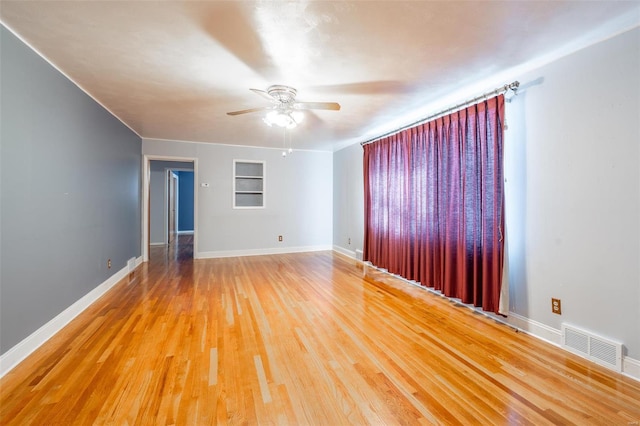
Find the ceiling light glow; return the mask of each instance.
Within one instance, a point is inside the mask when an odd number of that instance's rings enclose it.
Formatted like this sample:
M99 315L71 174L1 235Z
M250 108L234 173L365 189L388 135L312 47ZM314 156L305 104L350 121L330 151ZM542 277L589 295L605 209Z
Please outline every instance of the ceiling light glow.
M285 128L292 129L296 127L304 118L304 114L300 111L278 110L273 110L266 115L263 120L270 127L274 125Z

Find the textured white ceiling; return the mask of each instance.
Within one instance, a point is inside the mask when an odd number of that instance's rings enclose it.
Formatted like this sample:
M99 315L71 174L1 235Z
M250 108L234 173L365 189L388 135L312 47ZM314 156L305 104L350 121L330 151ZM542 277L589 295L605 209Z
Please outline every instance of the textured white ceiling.
M565 51L637 24L640 19L640 1L217 1L203 2L163 1L1 1L0 13L1 21L142 137L272 147L282 146L283 130L263 125L261 113L229 117L225 112L268 105L268 101L250 92L249 88L265 89L271 84L286 84L298 89L298 100L340 102L342 110L308 112L305 122L290 134L296 148L330 150L372 137L422 117L444 99L459 100L479 94L470 88L493 89L477 83L511 77L505 71L556 52Z

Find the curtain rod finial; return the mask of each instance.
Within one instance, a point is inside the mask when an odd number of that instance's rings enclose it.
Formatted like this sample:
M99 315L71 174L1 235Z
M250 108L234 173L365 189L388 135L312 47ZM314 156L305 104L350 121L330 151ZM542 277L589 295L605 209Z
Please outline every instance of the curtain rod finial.
M520 84L517 80L513 82L504 86L505 97L505 101L509 103L510 103L513 98L514 97L518 95L518 89ZM510 91L512 92L512 96L507 97L506 94Z

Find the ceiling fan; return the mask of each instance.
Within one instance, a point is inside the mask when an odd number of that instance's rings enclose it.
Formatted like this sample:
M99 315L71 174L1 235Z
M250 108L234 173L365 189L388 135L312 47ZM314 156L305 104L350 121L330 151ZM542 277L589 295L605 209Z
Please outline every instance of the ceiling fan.
M265 91L257 89L249 89L259 95L272 102L274 105L230 112L226 113L232 116L249 113L263 111L270 111L263 120L270 126L275 125L291 129L295 127L301 122L304 117L302 110L340 110L340 104L333 102L308 102L296 101L297 89L283 85L272 85Z

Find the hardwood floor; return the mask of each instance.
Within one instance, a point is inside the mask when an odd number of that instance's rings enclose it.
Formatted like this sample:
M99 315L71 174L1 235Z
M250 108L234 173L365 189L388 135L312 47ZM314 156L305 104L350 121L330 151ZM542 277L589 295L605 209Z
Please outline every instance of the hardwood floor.
M637 425L640 420L640 382L611 372L430 293L331 252L202 260L193 261L187 243L169 250L154 248L151 263L144 264L1 380L0 425L170 424L183 425L228 424L536 424L604 424Z

